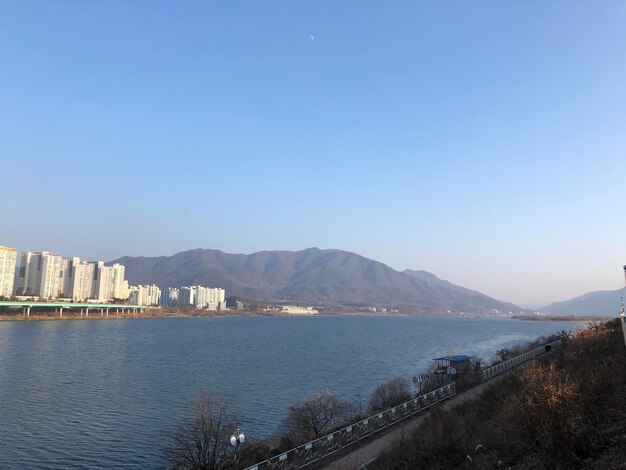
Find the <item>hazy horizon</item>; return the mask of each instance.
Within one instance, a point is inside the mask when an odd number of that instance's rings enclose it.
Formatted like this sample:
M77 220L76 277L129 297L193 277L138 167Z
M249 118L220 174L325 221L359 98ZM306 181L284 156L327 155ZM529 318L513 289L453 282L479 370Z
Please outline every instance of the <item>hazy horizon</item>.
M622 2L454 2L443 4L338 2L205 3L50 2L5 2L0 8L0 129L4 209L0 243L24 251L53 251L63 255L108 261L124 256L161 256L200 247L245 254L266 250L299 250L311 247L343 249L382 262L395 269L423 269L449 281L522 306L540 306L595 291L623 288L625 219L621 213L626 172L626 27L626 5Z

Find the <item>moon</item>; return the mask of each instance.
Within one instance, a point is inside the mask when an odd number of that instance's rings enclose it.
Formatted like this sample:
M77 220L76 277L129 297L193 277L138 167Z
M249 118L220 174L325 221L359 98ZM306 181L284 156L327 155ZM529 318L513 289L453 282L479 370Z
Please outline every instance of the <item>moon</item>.
M314 41L315 40L315 36L311 34L310 37L311 41Z

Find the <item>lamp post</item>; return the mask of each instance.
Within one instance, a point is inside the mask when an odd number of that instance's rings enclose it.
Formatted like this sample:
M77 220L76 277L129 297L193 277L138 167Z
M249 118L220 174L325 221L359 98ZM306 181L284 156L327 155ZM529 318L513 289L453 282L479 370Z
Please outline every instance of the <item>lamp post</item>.
M231 435L230 439L230 443L235 449L234 466L234 470L238 470L238 454L240 445L244 444L245 436L238 428L235 434Z

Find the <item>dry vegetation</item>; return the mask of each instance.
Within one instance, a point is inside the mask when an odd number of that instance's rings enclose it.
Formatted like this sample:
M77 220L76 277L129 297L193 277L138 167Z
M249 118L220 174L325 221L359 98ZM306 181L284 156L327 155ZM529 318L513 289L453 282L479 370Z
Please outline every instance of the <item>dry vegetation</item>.
M564 345L547 356L503 377L496 386L489 388L480 399L447 412L439 411L432 413L415 435L405 437L395 448L391 449L369 468L394 469L413 469L417 468L440 469L489 469L494 468L517 469L556 469L560 468L609 469L626 468L626 415L625 411L626 351L619 322L615 320L601 326L595 325L566 340Z

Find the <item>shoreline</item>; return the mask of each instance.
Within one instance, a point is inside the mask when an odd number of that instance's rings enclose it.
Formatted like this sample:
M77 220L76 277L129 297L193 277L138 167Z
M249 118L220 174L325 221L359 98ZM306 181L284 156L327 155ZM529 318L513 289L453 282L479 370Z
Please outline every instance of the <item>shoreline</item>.
M170 312L141 313L137 314L109 314L109 316L104 316L99 313L93 313L88 316L77 314L65 314L60 318L58 314L36 313L31 313L27 319L22 313L14 314L0 313L0 321L52 321L75 320L108 320L131 319L152 319L175 318L215 318L238 317L328 317L351 316L385 317L430 316L443 316L445 315L422 314L396 313L392 314L386 313L348 312L337 313L309 314L269 313L258 313L246 311L240 313L224 312L226 313L212 312L203 313L183 312L178 313ZM458 316L450 314L444 316Z
M382 313L350 311L331 313L299 314L275 312L253 312L248 310L220 312L214 311L195 310L179 311L162 311L158 309L150 309L142 313L128 314L130 313L118 314L111 313L107 316L95 312L89 315L81 315L77 313L66 313L61 317L55 313L31 312L29 317L25 317L22 313L0 313L0 321L53 321L76 320L105 320L183 318L215 318L238 317L330 317L353 316L380 317L408 317L412 316L433 317L479 318L493 319L498 318L525 321L540 321L544 322L565 321L579 322L584 321L607 321L613 317L573 316L522 316L480 315L482 314L469 315L465 313L435 312L406 312Z

